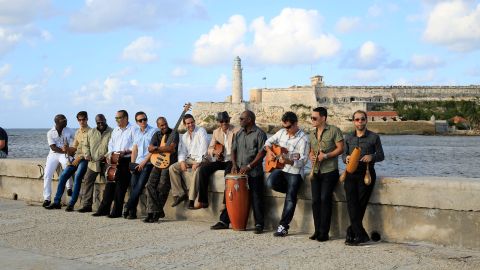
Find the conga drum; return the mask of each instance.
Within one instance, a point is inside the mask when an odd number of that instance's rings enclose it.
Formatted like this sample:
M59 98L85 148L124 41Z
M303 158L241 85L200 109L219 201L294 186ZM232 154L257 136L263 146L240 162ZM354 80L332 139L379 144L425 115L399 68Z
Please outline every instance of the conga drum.
M249 195L248 176L241 174L227 174L225 177L225 191L227 212L232 226L233 230L245 230L247 225L248 218L250 206Z

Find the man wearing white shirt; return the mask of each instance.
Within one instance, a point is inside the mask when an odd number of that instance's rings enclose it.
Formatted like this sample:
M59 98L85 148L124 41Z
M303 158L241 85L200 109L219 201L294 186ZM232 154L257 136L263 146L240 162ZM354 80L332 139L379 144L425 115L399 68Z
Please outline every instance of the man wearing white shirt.
M51 202L51 191L52 193L51 184L53 175L59 164L61 164L62 168L66 168L68 159L67 158L67 146L73 144L75 132L74 130L67 127L67 119L63 114L59 114L54 117L55 126L47 132L47 139L50 149L46 162L44 174L44 185L43 196L44 198L43 207L49 206ZM71 194L72 186L71 178L67 181L66 185L69 195Z
M298 127L298 119L295 113L291 112L286 112L282 117L282 126L284 127L268 139L265 144L265 148L267 152L267 156L273 159L277 158L275 154L272 150L272 145L275 144L288 150L288 157L281 156L277 160L284 165L283 169L274 169L269 176L267 180L268 187L278 192L285 193L285 201L280 223L274 236L281 237L288 235L289 224L293 218L297 200L297 194L299 189L303 182L303 170L305 165L308 160L309 148L308 136ZM297 156L295 159L293 155Z
M194 202L196 198L198 189L198 177L199 169L207 153L208 143L206 130L204 128L195 126L195 120L191 114L186 114L183 118L183 123L188 131L181 136L178 149L178 162L170 166L169 170L172 189L172 193L174 200L172 207L175 207L183 201L189 199L188 209L194 209ZM192 174L187 174L186 171L191 168ZM186 182L182 182L182 176L185 181ZM188 186L188 196L187 193L187 184Z
M115 181L107 182L100 205L97 211L93 216L103 216L107 215L111 218L117 218L122 216L122 213L124 198L130 182L131 175L129 170L129 166L131 151L133 144L133 136L135 127L128 122L128 114L125 110L121 110L116 113L115 119L118 125L113 131L108 146L108 156L115 152L120 153L120 158L117 167L117 171L115 175ZM114 201L113 209L110 211L112 201Z
M139 128L136 128L134 134L134 139L131 158L131 163L130 170L132 174L130 182L130 187L131 189L129 198L124 208L123 217L130 219L136 219L136 211L140 195L141 195L146 184L153 167L152 163L150 161L151 153L147 150L153 135L157 130L157 129L149 125L147 115L141 111L135 114L135 120Z

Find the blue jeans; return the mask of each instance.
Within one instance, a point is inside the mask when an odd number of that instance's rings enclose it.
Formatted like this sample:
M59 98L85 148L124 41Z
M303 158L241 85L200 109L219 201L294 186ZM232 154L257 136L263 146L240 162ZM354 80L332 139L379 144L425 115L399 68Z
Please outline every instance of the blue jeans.
M131 176L131 184L130 182L131 192L127 203L125 206L125 211L129 211L134 214L136 214L136 209L138 204L139 198L142 193L145 186L148 180L150 174L153 168L153 164L148 164L144 166L143 170L139 172L137 171L133 172Z
M70 201L68 205L73 206L76 202L78 198L80 191L82 180L87 170L88 161L83 159L79 163L77 167L73 166L67 166L62 172L60 176L56 194L54 199L54 203L60 203L61 198L64 192L65 186L68 180L71 176L75 174L74 178L74 182L73 193Z
M296 206L297 201L297 197L298 191L303 182L303 180L300 174L292 174L284 172L279 169L275 169L269 176L267 180L267 186L272 189L278 192L285 193L286 195L282 215L280 221L280 225L282 225L287 229L289 228L289 224L293 218Z

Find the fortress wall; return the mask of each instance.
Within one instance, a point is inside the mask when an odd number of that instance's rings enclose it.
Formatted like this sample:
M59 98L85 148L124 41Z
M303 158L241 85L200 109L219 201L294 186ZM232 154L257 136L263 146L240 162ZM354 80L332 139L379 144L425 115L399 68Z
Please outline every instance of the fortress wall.
M311 87L295 87L291 88L282 88L263 90L261 95L263 104L286 104L289 106L292 104L303 104L312 107L316 105L316 99L315 90Z
M391 242L423 242L461 248L480 249L480 196L480 178L407 177L399 178L379 177L376 184L365 215L364 224L367 232L378 231L384 240ZM13 193L18 194L18 199L26 201L42 202L43 178L43 167L46 161L39 159L1 159L0 164L0 197L11 199ZM223 207L222 202L224 187L223 171L217 171L210 180L210 207L202 210L189 210L183 205L173 208L169 206L172 201L171 195L164 210L168 219L205 221L214 224L218 219L219 212ZM311 195L310 182L307 178L299 191L299 198L294 217L291 223L291 232L303 232L308 234L313 232L313 220L311 210ZM330 236L334 238L343 238L349 222L343 185L339 182L334 192L334 203ZM284 204L285 195L266 188L265 197L265 220L267 229L274 229L278 224ZM94 201L94 208L98 207L104 185L102 179L97 179ZM141 195L138 214L145 215L145 195ZM254 225L252 214L250 214L249 223L250 228ZM56 180L53 189L56 190ZM80 202L75 207L79 208Z

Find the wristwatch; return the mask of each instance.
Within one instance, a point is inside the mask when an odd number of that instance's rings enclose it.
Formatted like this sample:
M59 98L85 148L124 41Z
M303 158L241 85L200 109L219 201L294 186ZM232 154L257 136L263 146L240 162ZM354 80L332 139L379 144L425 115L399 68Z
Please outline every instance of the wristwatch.
M247 166L249 169L253 169L252 168L249 163Z

